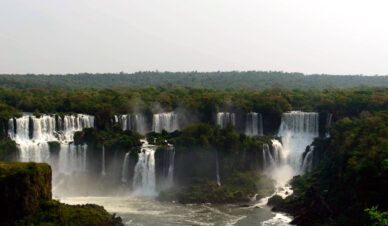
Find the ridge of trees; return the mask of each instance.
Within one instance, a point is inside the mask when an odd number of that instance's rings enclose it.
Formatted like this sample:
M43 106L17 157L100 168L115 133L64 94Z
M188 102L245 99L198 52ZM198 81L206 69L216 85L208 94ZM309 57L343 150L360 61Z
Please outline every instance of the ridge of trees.
M93 74L89 73L69 74L64 75L60 74L52 74L48 75L40 74L0 74L0 88L23 89L31 88L52 89L73 89L92 88L96 89L109 88L136 88L153 87L174 88L181 87L200 88L223 89L237 89L244 88L257 90L261 90L276 87L291 89L299 88L304 89L318 89L343 88L368 87L388 87L388 76L337 75L305 75L301 73L288 73L277 71L247 71L241 72L237 71L223 72L171 72L143 71L145 72L127 73L115 73Z

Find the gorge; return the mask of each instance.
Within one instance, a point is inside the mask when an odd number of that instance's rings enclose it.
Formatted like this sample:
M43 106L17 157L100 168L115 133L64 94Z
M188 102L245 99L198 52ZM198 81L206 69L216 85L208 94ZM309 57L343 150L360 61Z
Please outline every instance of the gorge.
M135 199L144 199L143 204L152 202L155 208L160 208L157 201L151 201L158 196L159 191L174 189L174 181L181 186L185 183L179 177L187 177L183 171L187 170L181 166L187 164L184 154L179 145L175 147L171 144L159 145L151 144L145 139L140 140L142 144L137 155L135 150L125 152L111 149L103 144L81 143L75 145L74 134L81 131L85 128L95 128L96 124L94 116L82 114L72 115L43 115L39 117L25 113L22 117L9 120L9 136L17 143L19 151L18 161L26 162L32 161L49 163L53 168L53 188L54 196L68 203L83 203L81 196L88 200L92 199L104 206L109 205L108 210L116 210L113 204L108 201L108 197L120 196L124 197L126 204L140 201ZM303 158L304 150L318 134L318 113L290 112L282 115L280 128L278 134L280 140L275 138L269 139L267 143L263 143L262 148L255 151L263 153L256 156L255 160L250 162L258 161L254 167L275 180L275 189L273 194L292 194L287 182L295 175L312 170L311 151ZM112 120L113 125L118 124L123 131L135 131L143 134L147 131L162 132L172 132L179 129L178 114L173 112L153 114L151 127L147 122L147 118L140 114L114 116ZM254 138L266 134L263 130L262 115L254 112L245 113L245 128L241 129L246 135ZM214 180L218 186L223 187L222 179L229 180L225 174L229 170L223 163L230 160L221 151L221 157L216 149L214 164ZM222 112L217 114L217 125L226 130L228 126L236 126L235 113ZM263 221L263 225L269 225L273 222L287 224L291 219L278 214L271 218ZM265 207L265 202L271 196L259 198L255 201L258 194L250 194L254 206ZM250 218L243 214L237 222L243 223ZM215 218L218 213L210 206L206 206ZM268 209L264 211L267 219L271 214ZM174 167L177 163L179 172L177 176ZM101 153L99 158L93 157L97 151ZM223 204L215 208L224 209ZM178 148L178 160L176 156L176 148ZM93 173L96 168L100 174ZM207 161L198 163L207 165ZM100 200L96 196L106 197ZM173 204L169 204L174 212ZM128 219L134 217L131 213ZM177 162L183 159L184 163ZM151 139L151 143L156 142ZM205 173L204 177L209 176Z

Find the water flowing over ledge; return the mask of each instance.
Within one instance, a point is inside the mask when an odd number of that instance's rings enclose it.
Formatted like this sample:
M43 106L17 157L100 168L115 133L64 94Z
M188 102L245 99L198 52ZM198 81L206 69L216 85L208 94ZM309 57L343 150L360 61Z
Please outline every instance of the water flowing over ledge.
M20 161L30 161L47 162L53 165L53 169L58 173L71 174L77 172L88 172L88 145L73 145L74 132L90 127L94 127L94 117L80 114L72 116L54 116L44 115L40 118L30 115L26 115L20 118L9 120L9 136L15 140L20 148ZM262 156L262 167L266 174L276 181L276 189L275 194L285 197L293 192L287 183L295 175L311 170L311 155L313 155L313 148L303 159L302 155L306 148L318 134L318 113L295 112L283 113L278 135L282 141L274 139L269 143L263 145ZM164 162L162 172L157 172L155 160L156 146L149 144L146 140L142 140L142 145L137 162L131 163L130 152L124 153L115 164L118 170L117 176L124 187L130 188L133 195L143 197L155 197L158 193L158 182L161 188L167 188L172 186L174 169L175 153L173 147L164 153ZM158 132L164 130L171 132L180 129L176 112L153 114L153 131ZM119 123L124 130L132 130L145 131L146 125L145 118L139 115L123 115L115 117L114 122ZM252 112L246 115L245 126L245 134L252 136L263 136L262 119L261 114ZM235 113L219 112L217 116L217 124L224 128L229 124L236 125ZM105 146L102 147L99 175L103 177L112 177L107 172L109 168L106 161L113 161L106 157ZM262 225L272 225L287 224L291 219L285 215L277 214L272 218L262 222ZM50 145L53 141L59 143L59 156L57 160L50 158ZM216 153L216 176L217 184L221 186L219 158ZM257 206L265 207L269 197L260 200ZM162 174L162 180L157 181L157 173ZM61 181L53 186L62 186Z

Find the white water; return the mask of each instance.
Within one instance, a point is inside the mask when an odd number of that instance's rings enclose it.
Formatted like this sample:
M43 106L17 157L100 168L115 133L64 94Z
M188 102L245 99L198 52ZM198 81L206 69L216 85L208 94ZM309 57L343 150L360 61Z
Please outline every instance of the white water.
M135 131L141 134L146 134L147 132L147 126L145 117L141 114L132 114L130 115L125 115L115 116L114 121L116 122L114 123L119 123L122 127L123 130L130 130Z
M310 151L308 151L303 160L302 165L302 172L304 173L312 171L313 167L313 159L314 151L313 146L310 146Z
M106 171L105 164L106 166L105 159L105 147L103 144L102 149L102 167L101 176L105 176L106 175Z
M172 132L176 130L179 130L178 115L174 112L166 112L168 113L164 113L154 114L153 116L152 131L159 133L163 131L161 130L164 130L168 132Z
M144 141L142 154L140 153L138 162L135 167L134 178L133 183L134 195L143 196L152 196L156 195L155 186L155 161L154 157L155 151L154 147ZM269 166L267 170L278 183L276 187L276 194L286 196L292 192L287 185L288 180L294 175L294 170L289 163L288 159L290 152L284 157L285 150L292 150L292 149L281 148L281 143L277 142L272 141L272 149L268 147L266 152L266 156L269 161ZM86 163L87 145L79 146L69 144L73 138L73 133L77 130L73 130L72 134L64 135L54 135L54 139L59 140L64 139L65 141L61 142L61 146L59 154L60 172L68 174L79 171L85 171L87 167ZM226 210L220 211L216 208L206 206L201 210L202 212L209 211L206 215L217 216L214 224L221 222L222 225L230 225L237 224L244 225L245 219L250 217L249 213L244 215L235 214L230 214L230 208L226 208ZM276 214L273 218L265 220L264 218L260 220L250 221L259 224L261 220L263 225L283 225L290 221L290 218L281 214ZM129 168L129 152L124 156L123 165L123 169L121 177L123 183L128 177L128 171L124 170ZM186 224L196 224L196 222L202 224L208 224L208 220L200 221L196 217L185 220ZM18 131L12 136L16 137L18 135L23 136L23 133L30 140L28 131ZM173 178L173 164L169 164L168 178ZM42 147L48 143L43 141L42 146L38 148L40 152L48 152L48 148ZM65 127L65 125L80 125L72 122L72 120L69 120L61 126ZM49 136L50 132L43 132L39 137ZM48 126L42 126L48 131L53 130ZM147 221L147 216L144 217L138 222ZM137 209L138 213L144 214L143 209ZM38 156L50 156L43 153ZM117 209L125 209L124 205ZM170 223L175 221L168 218ZM219 178L219 172L217 171L217 178ZM57 133L54 128L53 134ZM117 203L116 207L122 205ZM39 127L34 126L34 130ZM187 211L191 211L191 206ZM232 118L234 122L234 113ZM65 129L60 132L64 133ZM150 216L155 217L152 213ZM49 121L48 125L52 125ZM10 134L12 129L10 126ZM217 168L218 170L218 160L217 162ZM228 219L227 223L224 219ZM33 136L36 136L34 131ZM102 166L105 167L105 162ZM112 199L110 196L108 199ZM174 204L173 206L179 206Z
M133 190L135 195L144 196L156 196L155 183L155 157L154 157L156 146L148 144L147 140L141 140L143 143L139 157L138 161L135 167L133 183Z
M168 171L166 179L166 183L165 188L169 188L173 186L173 179L174 171L175 153L175 148L171 146L169 151L168 154Z
M79 131L85 128L94 126L94 116L80 114L76 115L67 115L62 118L49 115L43 115L39 118L32 115L25 115L19 118L9 120L9 135L17 144L20 152L19 155L19 161L26 162L30 161L39 162L45 162L50 163L50 154L48 142L58 142L61 144L60 152L60 157L58 163L60 168L67 168L61 164L67 164L77 152L74 147L70 144L73 140L74 132ZM67 158L61 158L61 154L69 157ZM65 154L61 152L70 152ZM65 163L62 162L66 159ZM14 126L16 123L16 129Z
M140 225L144 226L165 225L224 225L228 226L235 225L241 226L252 225L285 225L286 219L281 220L282 215L272 213L268 207L258 208L251 208L241 207L232 204L226 205L200 204L187 204L187 205L168 202L160 202L151 198L130 196L122 197L62 197L59 201L69 204L80 204L93 203L104 206L109 213L115 213L122 218L125 225ZM278 224L270 223L277 220Z
M218 112L217 115L217 125L220 126L221 129L225 129L229 123L235 126L235 113L225 112Z
M318 128L319 122L318 113L310 112L304 112L295 111L288 113L283 113L282 120L279 132L279 136L281 137L284 151L283 151L285 158L287 162L292 168L294 172L294 175L301 174L302 172L301 168L302 164L302 155L305 150L307 146L311 144L315 137L319 136Z
M330 137L330 133L329 131L331 126L332 120L332 118L333 114L331 113L327 113L326 123L326 127L325 130L326 128L326 133L325 135L327 138Z
M246 117L245 134L249 136L263 136L263 126L262 115L258 113L252 112L250 113L248 113Z
M127 183L128 179L129 158L130 152L127 152L125 155L122 168L121 178L121 182L123 183Z
M62 173L68 175L72 174L74 172L79 172L86 171L87 153L87 145L60 144L62 145L61 146L59 154L59 162L57 166L57 171L53 168L56 172L52 172L56 174L58 173Z
M216 178L218 186L221 186L221 182L219 172L219 163L218 156L218 152L216 149Z
M284 198L293 193L289 184L289 181L293 176L304 173L303 165L310 167L312 163L312 159L307 156L305 158L306 163L303 163L302 155L307 146L311 144L314 138L318 136L318 127L319 123L318 118L318 113L311 113L294 111L282 114L282 120L278 135L281 137L282 143L276 140L272 140L272 151L270 155L267 147L263 146L263 159L266 164L266 174L270 176L275 182L275 191L273 195L264 198L260 200L258 206L262 207L266 205L268 201L268 199L274 195L279 195ZM262 225L287 225L291 222L291 218L281 213L277 213L273 218L262 223Z

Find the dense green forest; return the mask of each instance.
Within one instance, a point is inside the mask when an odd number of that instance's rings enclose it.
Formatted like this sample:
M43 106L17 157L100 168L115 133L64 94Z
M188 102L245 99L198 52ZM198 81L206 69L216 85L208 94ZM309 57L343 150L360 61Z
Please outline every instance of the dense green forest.
M29 88L54 89L62 88L60 89L101 88L132 88L155 87L172 88L181 87L200 88L223 89L237 89L244 88L257 90L261 90L275 87L279 87L287 89L293 89L297 88L308 89L352 88L357 87L388 87L388 76L334 75L306 75L299 73L290 73L267 71L253 71L241 72L233 71L231 72L139 72L131 74L123 73L92 74L88 73L60 75L37 75L33 74L19 75L0 75L0 88L24 89Z
M335 112L351 115L356 115L365 110L375 111L385 109L388 103L388 88L341 89L327 90L309 90L295 89L291 90L275 88L258 91L245 89L233 90L225 90L178 88L173 89L157 88L145 88L141 89L114 90L110 89L96 90L79 90L73 91L37 89L17 90L6 89L0 90L0 97L1 109L5 109L13 114L15 109L27 112L52 113L60 112L67 113L87 113L97 115L104 111L110 114L115 114L152 111L153 112L174 110L180 108L185 108L194 113L210 113L225 110L257 111L264 114L271 113L279 114L291 110Z

